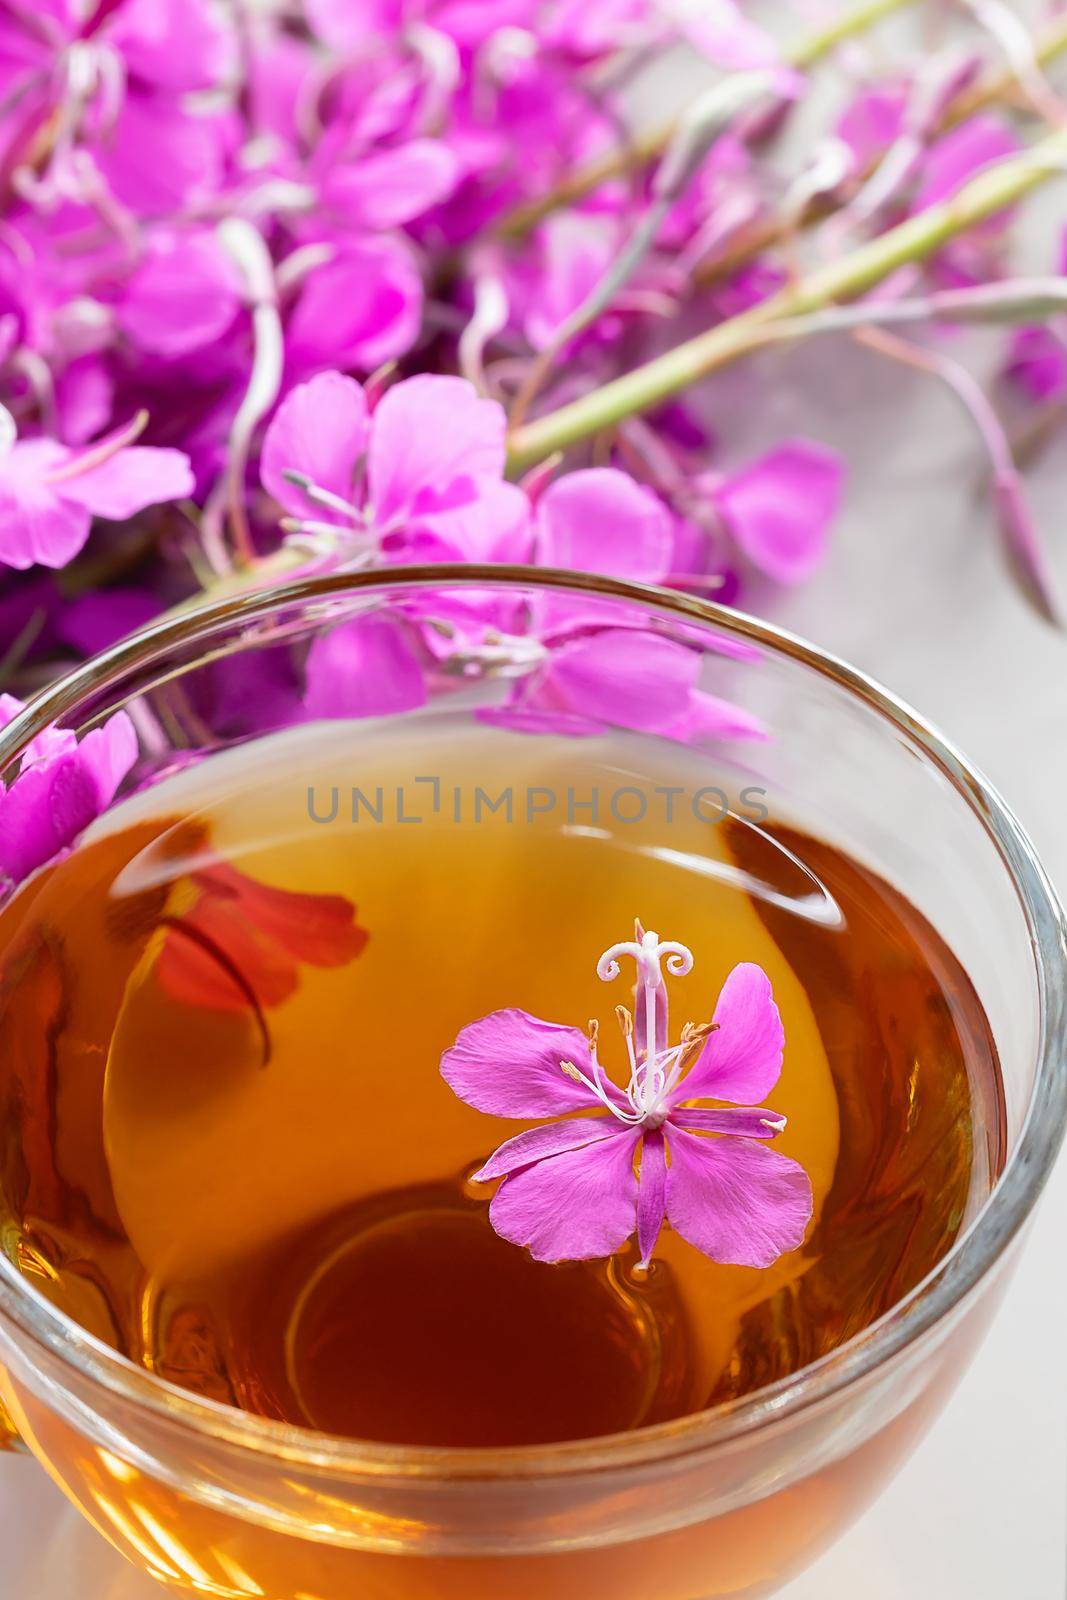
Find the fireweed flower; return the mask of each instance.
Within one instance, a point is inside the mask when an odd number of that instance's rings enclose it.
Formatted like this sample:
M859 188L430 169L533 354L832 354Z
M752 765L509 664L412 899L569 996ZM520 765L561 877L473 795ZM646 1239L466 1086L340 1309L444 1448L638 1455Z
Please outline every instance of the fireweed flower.
M19 775L6 790L0 789L0 895L73 844L84 829L111 804L121 782L137 760L138 742L133 725L126 713L120 711L79 741L71 730L49 729L35 739L24 754ZM0 729L7 725L23 706L10 695L0 695Z
M617 1008L631 1073L624 1090L607 1077L598 1058L598 1027L592 1023L587 1038L574 1028L542 1020L518 1009L498 1011L466 1027L441 1061L442 1076L461 1100L491 1115L516 1118L557 1117L506 1141L473 1176L478 1183L503 1179L490 1205L490 1219L497 1234L549 1262L611 1256L636 1232L642 1268L648 1268L664 1223L717 1263L764 1267L802 1243L813 1213L812 1187L801 1165L767 1148L785 1127L785 1118L757 1104L778 1083L785 1037L766 973L750 962L736 966L725 981L711 1023L683 1027L679 1043L670 1045L665 967L675 977L690 973L694 959L686 946L646 931L637 923L634 940L612 945L597 962L598 977L609 983L619 976L621 959L632 958L637 966L636 1013Z
M367 565L384 553L406 559L526 559L528 503L521 489L504 481L506 418L500 405L479 397L472 384L460 378L426 375L402 381L386 393L372 415L363 388L351 378L327 372L294 389L279 408L266 434L262 459L262 484L304 531L347 565Z
M208 0L139 0L91 5L74 0L20 0L4 7L0 22L0 100L7 111L0 121L0 148L17 190L46 205L59 200L99 201L104 186L121 203L141 215L160 215L206 195L222 181L227 129L227 115L192 106L190 96L222 86L238 60L237 31Z
M0 563L19 569L36 564L62 568L86 543L94 515L120 521L150 506L192 494L194 481L187 457L181 451L132 445L144 422L140 419L76 452L48 437L17 441L13 418L0 406Z

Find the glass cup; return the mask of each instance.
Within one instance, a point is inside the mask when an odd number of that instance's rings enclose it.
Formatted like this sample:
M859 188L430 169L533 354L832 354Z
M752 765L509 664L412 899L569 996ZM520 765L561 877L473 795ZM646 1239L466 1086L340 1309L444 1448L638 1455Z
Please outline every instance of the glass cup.
M270 701L258 694L216 693L219 664L250 665L264 685L297 670L309 643L350 618L422 614L443 595L451 616L511 615L523 636L554 607L587 608L593 625L640 629L673 639L699 659L702 685L763 719L772 737L735 755L707 754L708 783L762 785L783 817L864 861L925 914L967 970L993 1027L1004 1079L1007 1153L996 1187L936 1269L887 1315L820 1361L739 1401L668 1423L588 1442L509 1449L396 1448L316 1434L199 1399L134 1366L56 1311L0 1253L0 1432L30 1448L97 1530L144 1571L176 1590L214 1596L301 1600L673 1600L766 1596L811 1561L869 1504L936 1415L985 1330L1064 1133L1067 1088L1063 1054L1065 927L1062 912L1021 828L980 776L904 705L848 666L765 624L687 596L590 576L528 569L432 567L314 579L225 601L159 624L83 665L40 695L0 736L0 774L9 782L29 741L53 724L84 733L121 706L132 711L143 751L119 798L189 759L271 731ZM502 647L493 635L491 649L443 660L440 681L470 709L498 703L537 659L531 646Z

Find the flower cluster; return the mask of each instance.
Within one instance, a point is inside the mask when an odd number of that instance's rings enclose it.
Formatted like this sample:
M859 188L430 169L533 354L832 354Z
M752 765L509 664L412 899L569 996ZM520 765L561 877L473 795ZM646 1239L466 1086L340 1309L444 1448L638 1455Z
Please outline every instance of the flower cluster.
M774 339L861 324L885 355L926 365L970 404L992 460L1000 525L1029 592L1050 612L1052 596L1009 446L988 403L973 394L949 347L924 352L881 325L893 321L1034 320L1015 337L1012 372L1044 401L1063 385L1061 282L1005 283L1012 200L1063 159L1053 135L1043 156L1025 157L991 6L942 56L877 65L858 48L847 54L833 124L789 177L774 146L821 61L891 8L860 6L786 46L747 18L738 0L179 0L9 0L0 10L0 687L17 693L199 591L299 570L446 561L564 566L668 584L728 602L808 578L822 559L843 492L844 464L819 441L793 437L738 457L719 450L708 409L682 396L703 374ZM612 628L609 617L544 612L521 629L501 615L410 616L339 630L309 662L304 709L348 716L417 703L480 664L515 676L508 716L525 726L598 727L609 713L605 681L633 683L616 720L686 738L753 736L750 718L701 694L685 650ZM666 128L644 126L644 68L685 54L704 80ZM1012 56L1028 114L1061 123L1059 101L1015 31Z

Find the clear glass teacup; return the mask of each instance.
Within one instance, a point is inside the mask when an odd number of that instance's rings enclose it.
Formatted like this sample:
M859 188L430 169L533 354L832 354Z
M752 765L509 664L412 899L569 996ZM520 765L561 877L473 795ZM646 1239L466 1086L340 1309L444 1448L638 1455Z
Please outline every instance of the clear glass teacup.
M984 1332L1063 1136L1067 1107L1063 1038L1065 927L1060 908L1018 824L980 777L912 712L854 670L767 625L689 597L575 574L437 567L316 579L227 601L154 627L88 663L42 694L0 734L0 775L12 782L28 744L53 725L85 734L122 707L131 712L143 749L116 800L202 757L272 733L272 709L259 693L203 693L221 661L252 668L246 682L277 683L279 661L298 677L309 646L352 620L422 615L438 596L466 643L452 660L447 636L439 654L440 681L465 713L501 706L541 658L517 641L552 606L588 609L589 627L663 637L699 662L699 684L766 726L767 741L707 756L708 789L757 789L794 823L866 863L928 918L969 974L994 1034L1003 1081L1007 1152L995 1187L934 1271L876 1323L795 1375L708 1411L602 1438L521 1448L441 1449L362 1443L243 1413L167 1384L73 1324L0 1252L0 1432L28 1447L97 1529L145 1572L180 1592L273 1600L569 1600L593 1593L617 1600L701 1600L769 1595L819 1553L874 1497L938 1412ZM463 622L488 613L516 618L515 638L480 632L480 654ZM434 705L409 694L405 717L432 716ZM364 723L343 723L343 738L359 741ZM660 762L666 741L644 730Z

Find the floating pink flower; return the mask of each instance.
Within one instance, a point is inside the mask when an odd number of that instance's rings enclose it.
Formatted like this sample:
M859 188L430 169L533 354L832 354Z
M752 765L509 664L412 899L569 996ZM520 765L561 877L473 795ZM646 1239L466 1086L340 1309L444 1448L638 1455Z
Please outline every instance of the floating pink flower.
M80 833L111 804L119 785L137 758L138 744L134 726L125 712L119 712L79 741L71 730L49 729L32 742L24 754L19 775L6 790L0 788L0 887L18 882L74 843ZM19 701L8 695L0 695L0 730L23 709Z
M187 456L177 450L134 446L131 442L143 425L141 418L76 453L50 437L17 441L11 416L0 406L0 563L22 570L31 566L63 567L86 543L94 515L119 521L155 504L191 495L195 484Z
M501 1117L558 1119L511 1137L473 1176L479 1183L503 1179L490 1205L490 1221L500 1237L529 1248L535 1259L552 1262L612 1256L636 1233L642 1267L648 1268L664 1223L716 1262L764 1268L803 1242L813 1211L812 1187L801 1165L767 1148L785 1126L785 1118L758 1104L781 1076L784 1034L767 975L750 962L735 967L724 983L711 1024L684 1026L678 1045L669 1045L667 992L662 968L679 977L692 970L693 956L685 946L644 931L638 922L634 940L614 945L601 956L596 971L604 982L619 977L621 957L633 957L638 973L635 1014L617 1008L631 1070L625 1091L606 1076L598 1057L598 1027L592 1023L588 1038L572 1027L545 1021L518 1009L498 1011L466 1027L441 1061L441 1074L459 1098L481 1111Z

